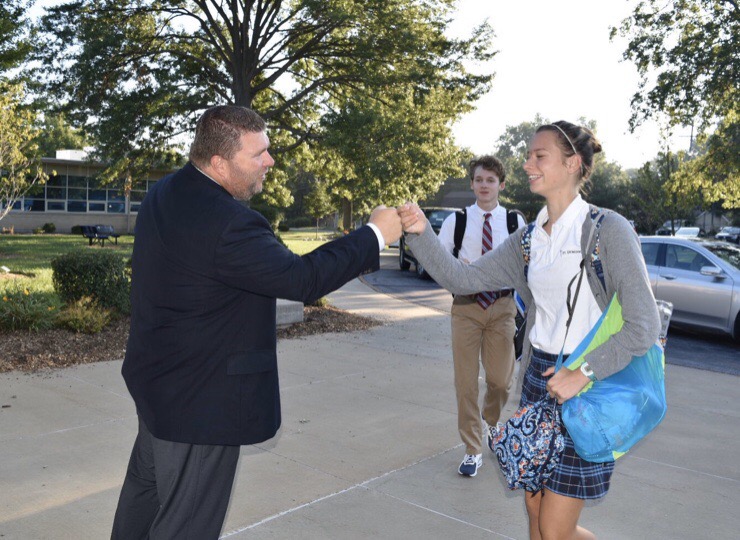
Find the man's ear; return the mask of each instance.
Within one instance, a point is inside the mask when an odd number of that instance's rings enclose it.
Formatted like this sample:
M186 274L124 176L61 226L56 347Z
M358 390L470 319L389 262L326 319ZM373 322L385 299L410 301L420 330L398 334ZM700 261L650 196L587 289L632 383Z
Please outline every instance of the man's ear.
M225 164L225 161L223 157L219 155L212 155L209 161L210 168L216 172L222 175Z
M505 187L505 181L500 181L499 184L499 190L503 190Z

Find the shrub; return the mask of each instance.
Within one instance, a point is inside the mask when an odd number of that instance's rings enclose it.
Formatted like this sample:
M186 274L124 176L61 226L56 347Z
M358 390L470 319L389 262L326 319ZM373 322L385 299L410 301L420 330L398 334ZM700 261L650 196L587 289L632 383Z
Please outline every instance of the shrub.
M298 216L287 221L289 225L294 228L303 228L315 226L316 223L315 220L310 217L304 216Z
M64 328L80 333L93 334L98 333L110 323L113 317L112 310L103 308L91 296L84 296L70 304L61 311L57 317L57 325Z
M49 302L48 298L36 292L31 292L27 289L16 286L5 290L2 294L2 300L0 304L0 327L4 330L22 330L37 331L47 329L53 326L56 306Z
M284 232L288 232L290 229L289 225L286 223L281 222L278 226L278 231Z
M101 306L113 308L123 313L128 313L130 309L130 280L127 275L123 258L114 252L84 250L72 252L55 258L51 261L53 286L59 296L66 304L70 304L88 295L98 302Z
M71 227L71 234L80 235L82 234L82 226L80 225L75 225Z
M44 233L51 234L56 232L56 227L54 223L50 222L49 222L47 223L46 223L41 227Z
M40 227L33 229L32 233L38 235L40 234L44 234L45 232L43 228L41 227Z
M322 297L309 304L305 304L308 306L315 307L325 307L329 306L329 302L327 298L326 297Z

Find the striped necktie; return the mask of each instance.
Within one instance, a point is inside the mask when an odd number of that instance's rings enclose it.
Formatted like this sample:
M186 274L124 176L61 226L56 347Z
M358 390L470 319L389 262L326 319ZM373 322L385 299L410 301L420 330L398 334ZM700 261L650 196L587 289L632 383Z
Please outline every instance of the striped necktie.
M492 229L490 221L491 213L485 213L483 217L484 217L482 233L482 254L486 253L492 249ZM488 291L484 291L476 294L476 300L482 309L486 309L495 302L492 292Z

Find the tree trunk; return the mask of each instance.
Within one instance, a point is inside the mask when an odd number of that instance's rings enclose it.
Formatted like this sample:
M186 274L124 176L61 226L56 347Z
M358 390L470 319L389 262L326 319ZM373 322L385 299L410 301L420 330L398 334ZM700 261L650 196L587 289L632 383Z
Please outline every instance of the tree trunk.
M352 200L343 197L342 201L342 205L343 223L342 227L343 231L348 232L352 230Z

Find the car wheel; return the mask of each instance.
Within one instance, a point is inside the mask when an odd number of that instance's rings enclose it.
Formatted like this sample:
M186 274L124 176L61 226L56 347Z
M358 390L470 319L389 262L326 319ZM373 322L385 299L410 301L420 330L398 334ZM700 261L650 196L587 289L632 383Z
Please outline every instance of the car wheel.
M424 279L429 279L430 277L421 264L421 263L417 262L416 265L416 273L419 278Z
M411 263L406 259L405 254L405 244L402 238L399 242L399 266L401 270L409 270Z
M740 313L739 313L736 318L734 328L734 339L736 344L740 344Z

